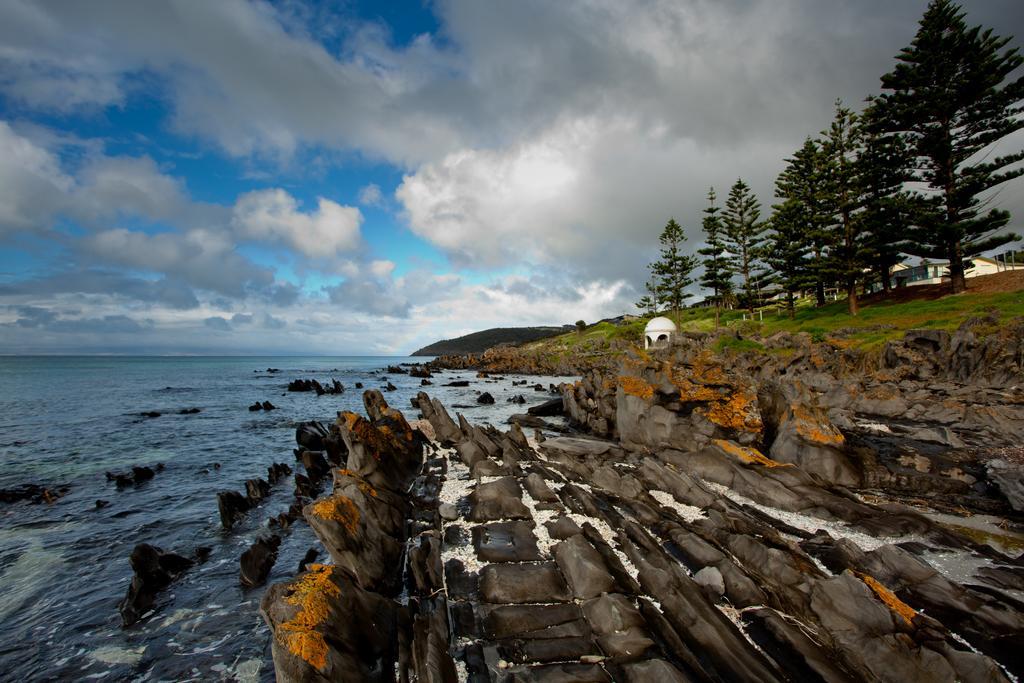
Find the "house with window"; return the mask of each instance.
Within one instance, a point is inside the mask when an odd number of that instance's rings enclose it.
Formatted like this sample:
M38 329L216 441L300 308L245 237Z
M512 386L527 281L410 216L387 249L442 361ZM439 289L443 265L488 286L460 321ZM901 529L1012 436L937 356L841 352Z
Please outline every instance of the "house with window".
M938 284L949 281L949 261L930 261L923 259L916 266L906 263L894 265L891 276L892 287L897 287L921 285ZM998 257L994 258L979 256L970 258L965 274L965 278L970 278L994 274L1010 270L1024 270L1024 263L1017 262Z

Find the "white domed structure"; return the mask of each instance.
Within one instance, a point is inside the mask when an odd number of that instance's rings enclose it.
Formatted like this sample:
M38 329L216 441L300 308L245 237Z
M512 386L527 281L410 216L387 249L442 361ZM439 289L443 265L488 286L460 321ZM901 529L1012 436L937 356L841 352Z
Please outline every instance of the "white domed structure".
M676 325L667 317L655 317L646 325L644 336L644 349L657 348L664 348L669 346L677 331Z

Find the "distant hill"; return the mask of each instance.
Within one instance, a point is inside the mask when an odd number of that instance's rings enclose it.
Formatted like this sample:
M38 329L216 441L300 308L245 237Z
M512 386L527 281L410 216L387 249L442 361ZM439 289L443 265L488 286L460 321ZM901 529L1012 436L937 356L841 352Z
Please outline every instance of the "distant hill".
M438 341L414 352L410 356L431 356L455 354L480 353L494 346L501 344L520 344L539 340L561 334L572 326L558 327L547 327L499 328L494 328L469 334L458 338Z

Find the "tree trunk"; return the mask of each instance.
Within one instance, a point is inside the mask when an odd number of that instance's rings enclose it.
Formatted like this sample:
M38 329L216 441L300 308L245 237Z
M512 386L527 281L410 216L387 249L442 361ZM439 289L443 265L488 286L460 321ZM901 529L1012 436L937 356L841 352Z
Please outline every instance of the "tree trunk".
M824 283L821 277L821 256L819 248L814 248L815 264L815 282L816 304L817 307L822 307L826 304L825 300Z
M951 281L951 289L954 294L966 291L966 282L961 245L960 242L956 242L951 252L949 269Z
M787 301L788 315L791 320L795 318L795 312L794 297L792 292L788 293Z
M859 310L859 306L856 283L856 278L851 276L847 278L848 310L849 315L857 317Z

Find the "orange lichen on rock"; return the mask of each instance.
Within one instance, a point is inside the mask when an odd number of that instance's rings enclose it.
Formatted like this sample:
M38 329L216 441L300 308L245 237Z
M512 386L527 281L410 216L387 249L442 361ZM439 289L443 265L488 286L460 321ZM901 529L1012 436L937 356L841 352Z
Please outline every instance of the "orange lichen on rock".
M351 499L340 495L332 495L313 504L312 511L317 517L337 522L343 525L351 536L357 532L360 514L358 509Z
M709 405L705 413L710 421L722 427L736 431L759 432L764 427L759 414L756 409L756 396L752 391L740 390L730 395L727 399L717 401Z
M763 455L759 450L749 447L745 447L723 439L714 439L713 443L729 454L749 463L756 463L768 467L792 467L792 464L777 462Z
M339 414L338 423L351 433L355 441L367 447L374 458L380 462L382 453L405 450L401 441L387 425L376 425L354 413L347 411ZM412 440L412 432L409 428L407 438Z
M375 497L378 495L376 489L363 478L354 471L347 469L341 469L337 471L342 476L346 476L354 479L359 490L365 495Z
M287 603L300 608L293 618L280 624L276 630L275 635L291 654L299 657L312 666L322 670L327 664L328 647L323 635L315 629L325 622L329 614L332 599L340 597L340 589L332 580L333 567L319 564L309 564L307 573L300 576L292 586L292 592L286 599Z
M905 621L907 625L912 625L913 618L917 615L916 611L897 597L894 593L882 584L872 577L866 574L858 572L853 573L870 588L889 609L899 616Z
M841 446L845 441L841 432L828 422L827 418L817 418L808 408L794 403L791 407L792 414L798 434L807 441L819 444Z
M653 397L654 391L654 387L638 377L628 376L619 376L618 381L619 385L626 394L639 397L645 400L649 400Z

